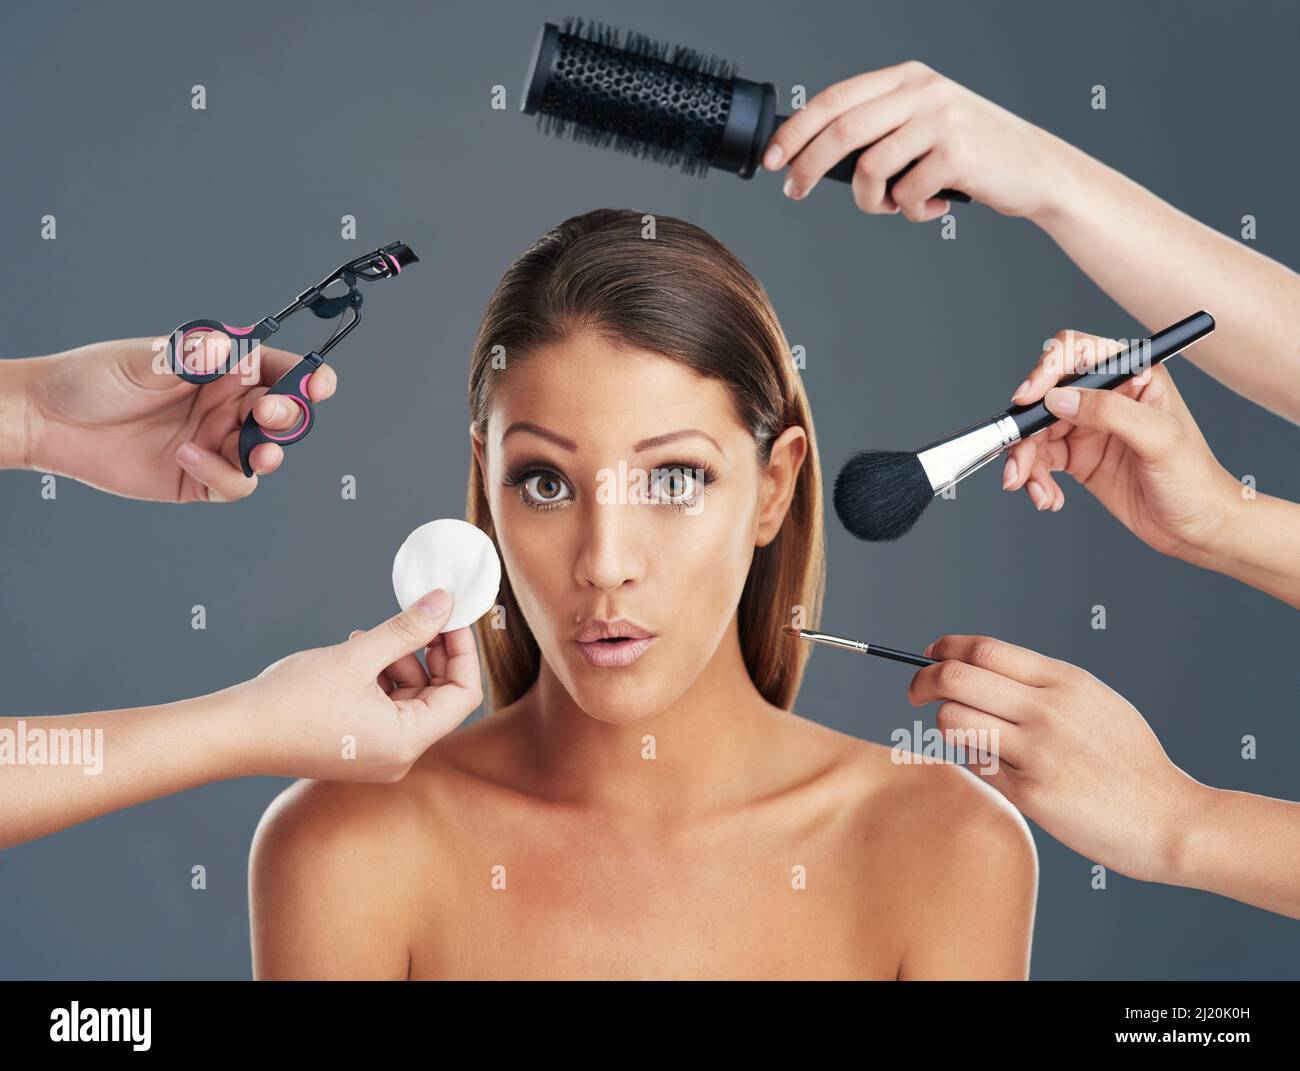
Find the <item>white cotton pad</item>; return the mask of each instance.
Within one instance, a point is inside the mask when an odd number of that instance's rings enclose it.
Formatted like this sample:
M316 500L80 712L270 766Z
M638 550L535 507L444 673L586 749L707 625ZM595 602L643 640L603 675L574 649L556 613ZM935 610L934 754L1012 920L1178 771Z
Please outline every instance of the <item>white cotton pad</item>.
M453 610L443 631L449 631L470 625L493 606L500 586L501 566L495 547L489 536L476 526L460 519L448 518L428 522L415 529L398 549L393 566L393 585L400 606L405 610L434 588L442 587L453 597Z

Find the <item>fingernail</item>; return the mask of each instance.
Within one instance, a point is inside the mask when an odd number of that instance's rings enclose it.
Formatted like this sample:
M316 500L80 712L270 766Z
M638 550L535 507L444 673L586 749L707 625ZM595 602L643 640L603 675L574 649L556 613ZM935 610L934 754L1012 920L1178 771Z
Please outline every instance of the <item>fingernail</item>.
M1041 511L1048 506L1048 499L1045 489L1035 480L1030 480L1027 485L1031 497L1037 509Z
M195 464L199 459L199 455L197 450L191 443L187 442L181 445L177 452L177 457L180 462L187 464Z
M1029 389L1030 384L1028 380L1025 380L1018 386L1011 396L1011 400L1014 401Z
M1008 459L1005 468L1003 483L1003 489L1009 488L1015 481L1018 474L1018 467L1015 458L1013 457Z
M1054 387L1048 391L1045 397L1045 402L1049 410L1058 415L1066 417L1071 417L1077 414L1080 402L1080 394L1078 389L1070 387Z
M796 190L796 185L792 175L787 177L783 185L783 191L784 195L791 199L798 200L800 196Z
M766 152L763 161L763 165L771 171L779 167L784 157L783 147L779 144L771 144Z
M277 398L272 400L272 411L270 419L275 420L279 420L284 414L284 403Z
M415 605L416 609L423 613L431 620L435 620L443 615L451 604L450 596L444 589L438 588L421 598Z
M1063 495L1059 495L1051 508L1053 512L1059 511L1062 507L1064 503Z
M924 650L923 654L927 657L932 657L936 641L932 641Z

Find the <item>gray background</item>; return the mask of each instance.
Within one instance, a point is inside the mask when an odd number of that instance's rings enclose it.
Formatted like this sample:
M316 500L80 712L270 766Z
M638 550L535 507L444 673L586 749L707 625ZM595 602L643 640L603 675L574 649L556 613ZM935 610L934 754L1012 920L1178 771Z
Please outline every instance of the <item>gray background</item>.
M738 61L742 76L817 89L853 74L914 57L1116 166L1208 225L1234 235L1245 212L1258 217L1260 251L1295 264L1298 148L1285 125L1294 109L1297 13L1293 4L1037 3L586 5L267 4L230 0L219 5L6 3L0 13L0 98L5 102L0 177L0 353L49 353L97 339L162 334L192 316L251 323L347 258L401 237L423 258L401 281L367 288L366 321L333 356L341 392L322 408L318 427L249 501L188 509L120 500L61 479L56 503L41 500L36 473L0 472L0 711L36 715L159 703L223 688L297 649L336 641L393 613L391 555L417 523L462 514L469 455L465 390L468 350L486 299L510 260L561 218L599 206L632 206L697 222L733 249L767 287L792 342L803 346L826 483L856 448L917 446L998 409L1051 333L1066 325L1126 338L1141 330L1030 224L959 205L959 236L856 212L847 187L826 183L802 204L786 202L773 176L691 178L629 157L543 136L516 109L523 72L541 22L579 13ZM1003 496L990 467L895 545L867 546L846 535L830 511L827 629L917 650L942 631L988 632L1088 667L1143 710L1175 762L1207 784L1300 798L1296 613L1266 596L1147 551L1076 487L1060 515L1035 515L1028 498ZM24 978L242 978L250 976L245 874L250 836L265 806L288 781L266 778L216 784L145 804L0 854L0 976ZM1088 863L1035 828L1041 868L1033 978L1300 978L1297 923L1209 894L1111 877L1107 891L1092 891ZM1300 499L1296 428L1242 400L1179 359L1172 371L1224 465L1277 495ZM796 709L838 729L883 743L916 715L906 702L907 669L819 649ZM323 339L320 321L296 318L279 338L301 352ZM489 109L490 86L507 86L510 110ZM43 214L58 216L58 240L39 240ZM189 890L193 864L208 867L207 892ZM338 238L345 212L360 221L355 243ZM188 627L193 604L208 607L208 631ZM340 500L343 473L357 476L358 501ZM189 88L207 86L207 111L191 111ZM1107 111L1089 108L1094 83L1108 87ZM1256 734L1260 757L1242 761L1239 740ZM1095 603L1107 606L1107 631L1089 627Z

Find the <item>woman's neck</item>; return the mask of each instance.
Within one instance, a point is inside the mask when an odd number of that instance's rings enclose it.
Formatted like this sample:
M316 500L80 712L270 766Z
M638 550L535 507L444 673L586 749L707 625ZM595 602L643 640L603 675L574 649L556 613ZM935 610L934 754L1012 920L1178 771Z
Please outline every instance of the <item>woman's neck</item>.
M543 659L537 680L517 705L522 735L529 743L530 777L546 797L608 814L610 821L633 828L678 826L713 812L738 806L755 795L755 760L774 725L771 707L757 690L745 666L739 640L737 619L734 615L713 656L693 683L672 705L650 717L623 723L599 720L580 708Z

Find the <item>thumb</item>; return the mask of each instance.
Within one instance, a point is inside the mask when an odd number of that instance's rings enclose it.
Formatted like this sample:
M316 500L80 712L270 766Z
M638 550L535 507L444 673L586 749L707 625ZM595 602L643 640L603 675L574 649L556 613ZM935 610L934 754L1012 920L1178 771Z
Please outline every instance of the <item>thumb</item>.
M1173 415L1111 390L1070 387L1054 387L1047 392L1044 402L1049 411L1074 425L1112 435L1122 441L1144 461L1154 462L1168 455L1177 442L1178 422Z
M443 589L437 588L427 594L409 608L376 626L349 639L348 644L356 646L377 673L402 658L428 645L441 631L451 613L452 601L450 594Z
M230 353L231 339L225 333L204 328L198 328L187 333L179 342L178 361L189 371L206 374L222 366ZM167 343L164 338L154 343L154 364L156 369L160 359L166 363L166 348L158 348L158 343ZM170 373L170 366L163 369Z

